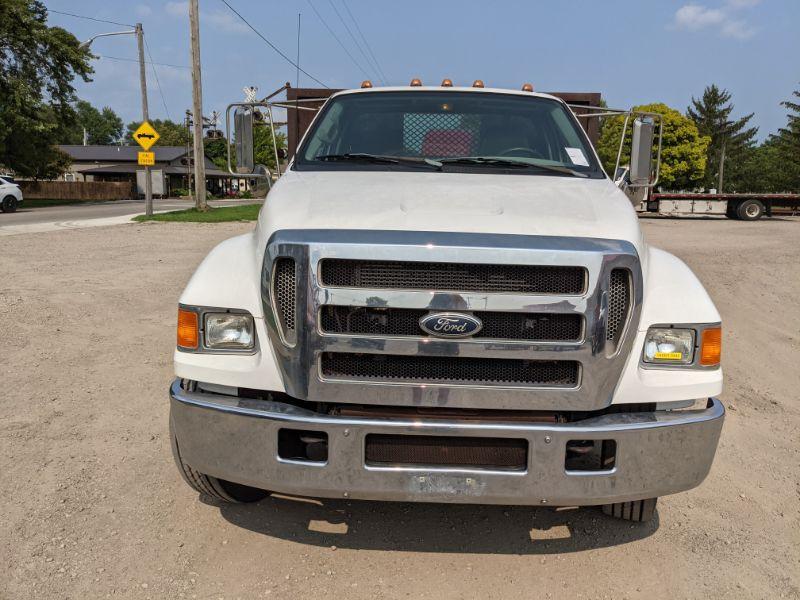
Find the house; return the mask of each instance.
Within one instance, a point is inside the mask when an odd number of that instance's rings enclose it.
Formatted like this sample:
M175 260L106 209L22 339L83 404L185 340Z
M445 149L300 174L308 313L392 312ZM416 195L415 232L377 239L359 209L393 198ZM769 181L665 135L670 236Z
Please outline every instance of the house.
M144 195L144 167L138 165L138 152L142 151L138 146L106 145L59 145L60 149L71 157L72 163L69 170L62 175L65 181L103 181L130 182L136 184L139 195ZM151 167L152 189L155 196L174 196L177 190L185 190L189 188L188 179L194 176L193 164L190 160L191 155L187 146L155 146L150 150L155 153L155 165ZM217 196L239 188L239 180L226 171L220 170L206 155L205 168L208 191Z

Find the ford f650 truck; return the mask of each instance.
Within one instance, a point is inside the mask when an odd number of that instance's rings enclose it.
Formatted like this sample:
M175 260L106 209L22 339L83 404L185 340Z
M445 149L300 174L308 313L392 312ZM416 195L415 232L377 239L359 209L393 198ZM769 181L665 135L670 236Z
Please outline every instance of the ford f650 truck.
M681 260L646 243L630 200L606 174L575 115L561 99L524 88L519 91L474 87L425 87L414 81L411 86L346 90L330 97L316 116L288 167L269 193L254 230L221 243L203 261L180 296L170 419L173 453L184 480L200 493L225 502L257 501L272 492L322 498L554 506L601 506L607 514L635 521L651 519L658 497L699 486L712 464L725 412L716 397L722 388L720 315L700 282ZM634 175L651 169L653 128L647 118L631 113ZM258 102L236 105L237 170L250 170L253 118Z

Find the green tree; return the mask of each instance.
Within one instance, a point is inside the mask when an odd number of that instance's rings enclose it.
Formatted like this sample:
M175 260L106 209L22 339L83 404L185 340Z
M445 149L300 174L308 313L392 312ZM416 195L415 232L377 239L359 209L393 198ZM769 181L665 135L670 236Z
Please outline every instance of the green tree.
M123 129L123 121L110 107L103 107L100 111L85 100L78 100L75 105L76 118L74 124L68 130L62 143L69 144L83 144L83 133L85 128L87 135L87 143L92 144L107 145L116 143L122 137Z
M760 145L749 148L744 152L742 160L737 164L737 178L735 186L730 185L730 191L741 192L774 193L785 192L798 187L792 188L785 161L782 156L782 150L778 136L773 135Z
M150 119L150 123L159 134L160 138L156 144L160 146L185 146L190 140L190 135L185 125L166 119ZM128 145L133 145L137 142L133 139L133 134L141 124L141 121L135 121L128 124L126 128L125 141Z
M662 103L655 103L634 107L634 110L661 114L663 121L663 136L659 187L670 190L689 189L695 188L702 182L706 164L706 150L710 139L699 134L698 130L693 121L676 110ZM597 150L607 172L613 174L624 122L624 116L604 118ZM629 125L626 137L621 164L628 164L630 160L631 127Z
M74 123L75 115L72 104L75 100L75 91L72 82L77 76L87 82L93 70L89 64L90 54L71 33L59 27L48 27L47 22L47 8L38 0L1 0L0 5L0 165L18 175L39 178L56 177L69 166L69 157L57 149L56 145L65 135L65 131Z
M205 154L215 165L219 169L227 171L227 162L228 142L224 137L212 138L204 138L204 150ZM235 155L232 150L231 155L232 163Z
M263 164L273 170L276 168L274 148L271 128L265 124L260 125L256 124L253 129L255 164ZM286 135L280 132L276 132L275 141L278 148L286 148Z
M754 143L758 128L747 126L754 113L732 121L731 114L734 109L729 92L712 84L705 89L701 99L692 98L692 104L687 110L687 114L695 123L701 135L711 137L707 150L707 167L703 183L706 188L716 187L721 188L724 184L720 175L721 165L727 169L730 165L734 170L729 172L734 182L740 179L735 172L735 167L740 164L746 152Z
M778 161L785 175L785 190L800 192L800 103L789 100L780 104L791 111L787 116L787 126L780 129L775 139L775 143L778 149ZM794 97L800 99L800 90L792 92Z

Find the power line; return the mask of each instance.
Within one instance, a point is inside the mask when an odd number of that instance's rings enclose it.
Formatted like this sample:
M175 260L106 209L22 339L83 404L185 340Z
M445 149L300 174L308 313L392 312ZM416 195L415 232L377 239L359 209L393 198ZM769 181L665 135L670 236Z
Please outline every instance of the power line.
M152 61L152 57L146 37L144 39L144 43L150 63L151 69L153 73L159 93L160 94L167 118L171 121L171 117L166 102L155 67Z
M345 46L337 35L327 23L311 1L312 0L306 0L325 27L344 51L350 59L362 73L367 78L371 77L367 71L353 56Z
M119 57L107 55L94 55L99 58L120 61L126 62L130 62L139 63L138 59L127 58L123 57ZM189 67L185 65L178 65L165 63L146 61L148 64L157 66L173 68L180 69L189 69Z
M329 90L329 86L328 86L304 70L271 42L252 25L237 11L225 0L219 0L224 4L246 25L270 47L290 64L302 73L317 83Z
M50 9L48 7L47 11L50 13L59 14L92 21L104 23L130 27L135 27L135 25L126 23L122 23L114 21L102 19L66 12Z
M355 37L350 28L345 21L333 2L333 0L329 0L330 4L340 21L342 23L350 37L353 41L356 47L359 51L366 61L370 68L374 70L374 67L370 63L368 58ZM375 70L375 72L380 78L380 76Z
M342 4L353 22L357 30L376 66L383 80L384 84L388 85L388 82L384 72L371 47L364 35L358 23L353 14L350 10L345 0L341 0Z

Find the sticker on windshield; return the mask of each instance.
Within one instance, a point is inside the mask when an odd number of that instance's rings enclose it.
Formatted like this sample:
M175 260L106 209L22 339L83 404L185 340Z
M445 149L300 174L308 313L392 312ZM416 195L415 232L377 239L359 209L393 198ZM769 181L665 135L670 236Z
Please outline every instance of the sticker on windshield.
M573 164L583 166L590 166L581 148L565 147L565 151L566 151Z

